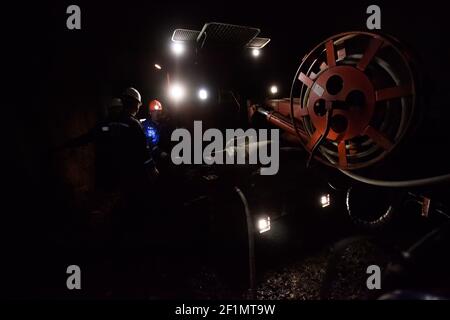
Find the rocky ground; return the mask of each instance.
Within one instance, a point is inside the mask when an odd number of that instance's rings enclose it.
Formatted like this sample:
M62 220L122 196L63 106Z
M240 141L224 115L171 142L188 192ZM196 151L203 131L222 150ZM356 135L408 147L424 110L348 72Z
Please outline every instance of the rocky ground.
M265 271L257 289L257 298L264 300L316 300L321 299L358 300L371 298L371 293L366 286L367 275L366 270L369 265L378 264L382 269L387 262L387 256L375 245L371 241L362 239L347 246L338 252L329 247L307 257L299 259L275 269ZM329 269L331 262L335 268Z

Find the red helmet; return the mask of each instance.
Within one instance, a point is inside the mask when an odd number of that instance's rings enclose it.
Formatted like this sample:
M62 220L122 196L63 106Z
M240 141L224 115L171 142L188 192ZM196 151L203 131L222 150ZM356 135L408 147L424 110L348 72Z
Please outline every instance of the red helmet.
M149 104L149 108L150 112L155 111L161 111L162 109L162 104L157 100L152 100Z

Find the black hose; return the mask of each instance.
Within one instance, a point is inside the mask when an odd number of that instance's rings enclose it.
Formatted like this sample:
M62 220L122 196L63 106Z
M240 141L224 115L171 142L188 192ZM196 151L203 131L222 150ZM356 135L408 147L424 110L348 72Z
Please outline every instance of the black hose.
M239 196L244 206L246 218L247 227L248 245L249 272L250 292L250 299L254 300L255 298L256 285L255 258L254 251L255 253L254 246L254 239L253 222L247 200L245 196L241 190L235 185L235 190Z
M439 184L443 183L450 182L450 174L446 174L438 176L412 180L395 181L391 181L372 179L361 176L339 168L337 169L347 176L353 179L363 183L381 187L399 188L414 187L425 186Z

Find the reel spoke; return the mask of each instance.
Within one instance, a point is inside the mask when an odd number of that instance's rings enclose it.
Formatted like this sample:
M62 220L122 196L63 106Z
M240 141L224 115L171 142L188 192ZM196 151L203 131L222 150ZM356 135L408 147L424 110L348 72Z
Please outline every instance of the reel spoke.
M310 150L312 150L321 137L323 135L319 132L320 131L316 129L312 136L311 137L307 145L307 149Z
M333 40L329 40L326 44L326 51L327 61L328 67L332 67L336 66L336 60L334 48L334 44Z
M299 77L297 78L309 88L313 85L313 80L311 79L303 73L300 73Z
M366 68L372 60L377 53L379 49L382 45L384 41L378 38L372 38L370 41L368 46L361 59L358 63L357 68L362 71L365 71Z
M413 94L413 91L410 84L407 85L399 86L381 89L376 91L375 93L376 101L380 101L393 99L408 96Z
M341 140L338 145L338 152L339 162L339 166L343 168L346 168L348 164L347 159L346 147L346 143L345 140Z

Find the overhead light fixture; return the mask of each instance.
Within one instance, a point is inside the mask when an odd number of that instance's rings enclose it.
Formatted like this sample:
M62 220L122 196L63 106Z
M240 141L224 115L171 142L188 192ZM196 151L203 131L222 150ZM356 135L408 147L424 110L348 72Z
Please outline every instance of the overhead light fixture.
M179 102L180 101L184 98L186 91L184 86L178 83L174 83L176 84L171 85L169 89L169 95L175 102Z
M260 55L260 50L258 49L253 49L252 52L252 56L256 58L257 57Z
M180 43L174 42L176 43L172 43L172 50L175 55L179 56L183 54L185 50L185 46L181 43Z
M270 93L274 95L278 93L278 87L276 85L272 85L270 88Z
M330 195L328 194L324 195L322 195L320 199L320 201L322 208L327 207L330 205Z
M157 64L154 64L154 67L159 70L161 70L162 69L161 65Z
M198 96L200 100L206 100L208 97L208 92L207 90L202 88L202 90L201 88L198 92Z
M271 224L270 217L268 216L261 218L258 220L257 227L259 231L259 233L263 233L269 231L271 228Z

